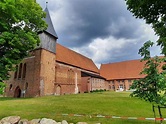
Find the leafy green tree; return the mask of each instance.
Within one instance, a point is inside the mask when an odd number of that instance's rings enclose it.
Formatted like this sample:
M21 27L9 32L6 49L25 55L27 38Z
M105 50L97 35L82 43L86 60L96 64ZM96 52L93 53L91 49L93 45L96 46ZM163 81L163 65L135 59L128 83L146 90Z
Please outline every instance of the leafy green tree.
M131 87L131 89L135 89L135 90L132 94L131 92L131 96L140 98L146 101L151 102L151 103L160 105L165 106L166 104L166 76L165 65L163 64L165 60L165 57L155 57L151 58L149 49L152 45L153 47L153 42L149 41L145 43L144 46L139 49L139 54L144 58L140 61L144 61L145 62L145 66L141 74L145 75L145 77L141 79L137 80L134 81Z
M149 48L153 46L154 43L150 41L147 42L143 44L145 45L139 49L139 54L144 58L140 61L145 62L145 66L142 72L140 73L145 75L145 77L138 80L135 80L130 88L132 89L136 89L130 94L132 97L137 97L144 100L150 102L151 104L152 102L154 115L156 118L155 109L153 108L157 107L159 112L160 118L162 118L162 114L160 108L166 108L166 66L164 63L166 62L166 58L164 57L158 57L158 56L151 58ZM159 121L162 123L162 120Z
M136 80L133 84L131 88L136 89L131 95L132 96L141 98L154 104L158 104L158 108L160 116L161 117L162 117L160 109L160 106L166 106L166 65L163 65L164 62L166 62L165 56L164 58L157 57L151 58L149 48L154 45L153 44L150 40L144 44L144 46L139 50L139 54L144 58L141 60L146 62L144 70L140 73L145 74L145 78L138 80ZM151 25L155 32L159 37L157 41L158 45L162 46L161 47L162 52L166 57L166 11L165 7L166 5L166 1L164 0L125 0L129 11L132 12L135 17L138 18L142 19L146 21L146 23Z
M5 88L6 84L2 82L0 82L0 95L3 95Z
M13 65L18 64L22 59L28 55L28 51L32 50L39 43L38 32L42 31L47 27L46 23L41 19L45 17L45 13L40 6L40 5L35 2L35 0L1 0L0 3L0 82L9 78L9 76L8 72L13 70L14 69Z
M166 4L166 0L125 0L129 11L131 11L136 18L144 19L145 20L147 24L151 24L155 32L159 37L158 41L158 45L161 45L162 51L162 53L166 55L166 8L165 10Z

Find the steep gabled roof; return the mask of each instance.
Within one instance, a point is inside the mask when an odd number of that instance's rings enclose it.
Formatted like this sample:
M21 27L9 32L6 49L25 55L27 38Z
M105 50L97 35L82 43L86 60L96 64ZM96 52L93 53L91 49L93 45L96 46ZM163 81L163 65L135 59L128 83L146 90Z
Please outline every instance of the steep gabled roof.
M100 75L104 77L108 80L119 79L135 79L142 78L146 75L140 75L140 72L143 70L145 62L140 62L140 60L128 60L130 61L116 62L117 63L102 64L100 68Z
M48 26L45 32L46 32L52 35L53 36L57 39L58 39L58 37L54 29L50 15L47 7L46 7L44 11L46 12L46 18L42 19L45 20L48 25Z
M56 60L59 62L63 63L77 67L78 67L85 70L91 71L97 73L99 73L99 70L98 69L92 60L78 53L63 46L57 43L56 46Z

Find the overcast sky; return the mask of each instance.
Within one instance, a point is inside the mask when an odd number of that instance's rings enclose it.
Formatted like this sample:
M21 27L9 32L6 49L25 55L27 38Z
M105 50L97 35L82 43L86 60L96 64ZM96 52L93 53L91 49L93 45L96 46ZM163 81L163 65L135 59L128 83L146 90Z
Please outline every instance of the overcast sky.
M153 31L149 25L146 25L144 21L139 19L135 19L129 11L128 11L124 0L48 0L48 6L54 27L59 39L58 38L58 42L64 46L74 50L92 59L96 64L99 67L100 64L117 62L122 61L128 60L139 59L141 55L138 55L138 49L142 46L144 42L149 40L156 41L158 36L155 36ZM152 56L159 55L160 51L160 47L153 47L151 51ZM44 9L46 6L46 0L36 0Z

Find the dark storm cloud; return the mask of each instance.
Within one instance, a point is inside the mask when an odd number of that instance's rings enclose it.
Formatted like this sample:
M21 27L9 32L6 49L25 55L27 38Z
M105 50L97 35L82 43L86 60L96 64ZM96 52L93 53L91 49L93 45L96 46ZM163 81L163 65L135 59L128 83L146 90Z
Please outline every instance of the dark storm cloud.
M59 37L58 42L63 45L67 47L71 48L88 57L93 59L97 64L104 63L115 62L140 58L138 51L144 42L150 39L155 39L156 37L150 27L147 27L142 20L136 19L132 16L132 14L128 11L124 0L65 0L49 0L48 8L50 11L55 30ZM43 0L36 0L41 4L44 9L46 5ZM159 51L155 48L154 53Z
M68 4L69 8L64 8L70 21L74 22L69 27L64 30L63 29L63 34L60 33L59 39L61 43L67 46L74 47L87 44L91 42L92 42L92 40L99 37L101 38L105 38L110 36L111 35L117 38L126 38L126 39L130 38L134 38L134 37L139 34L134 34L135 28L136 30L139 26L135 24L138 23L138 20L133 19L132 15L127 11L126 6L123 0L71 0L66 4ZM50 10L52 10L53 5L53 3L51 7L50 5ZM54 8L56 8L55 5Z

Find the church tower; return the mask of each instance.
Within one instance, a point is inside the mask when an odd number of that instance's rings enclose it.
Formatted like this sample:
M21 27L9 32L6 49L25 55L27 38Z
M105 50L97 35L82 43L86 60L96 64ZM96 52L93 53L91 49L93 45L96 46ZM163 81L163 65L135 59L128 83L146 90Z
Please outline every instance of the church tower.
M37 55L35 55L35 78L34 83L36 83L36 85L34 87L34 91L35 91L37 87L38 91L38 95L41 96L54 94L55 79L56 77L55 73L56 59L56 43L58 38L53 26L49 12L47 6L45 10L46 14L46 18L44 18L48 26L46 30L42 32L39 33L40 43L39 47L33 52Z
M48 26L46 30L39 34L40 42L40 47L51 52L56 53L56 48L55 50L56 46L55 48L56 44L56 42L58 38L58 37L54 29L50 15L47 6L45 10L46 14L46 18L44 18L44 19Z
M19 65L16 65L17 69L15 72L11 72L11 78L7 81L6 82L7 86L5 90L5 94L6 96L15 97L34 97L39 96L50 95L55 93L55 78L56 54L56 43L58 38L53 26L47 6L45 10L46 14L46 18L44 19L48 25L48 28L44 31L39 33L40 44L36 49L32 50L30 54L32 56L25 57Z

